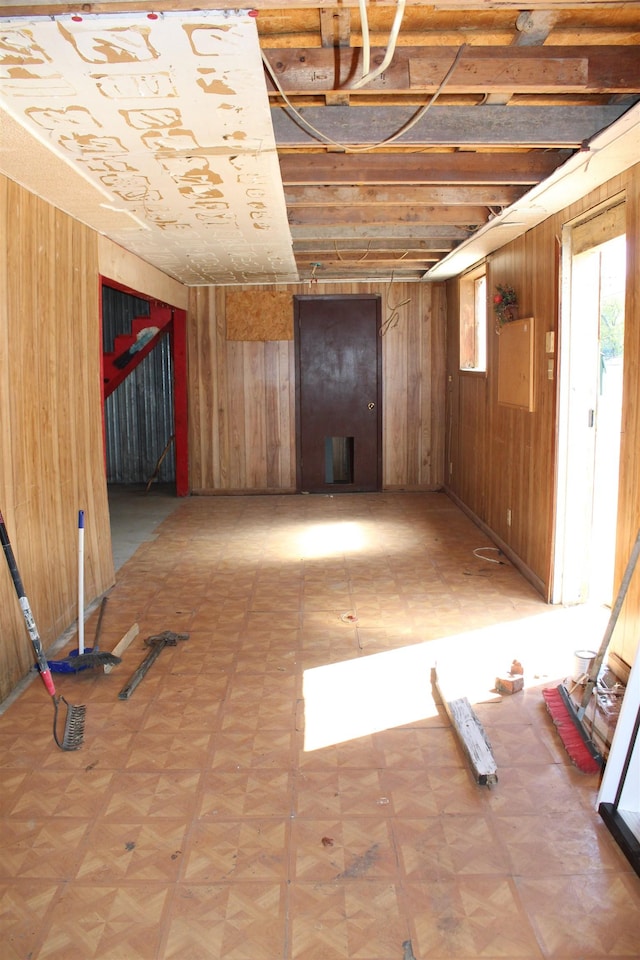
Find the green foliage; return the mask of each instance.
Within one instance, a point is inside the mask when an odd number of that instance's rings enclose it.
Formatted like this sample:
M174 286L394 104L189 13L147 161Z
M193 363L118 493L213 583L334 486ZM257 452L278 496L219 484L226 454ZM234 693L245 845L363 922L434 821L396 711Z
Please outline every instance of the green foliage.
M601 353L604 358L609 359L621 356L623 351L624 327L624 307L621 295L615 294L601 300L600 329Z

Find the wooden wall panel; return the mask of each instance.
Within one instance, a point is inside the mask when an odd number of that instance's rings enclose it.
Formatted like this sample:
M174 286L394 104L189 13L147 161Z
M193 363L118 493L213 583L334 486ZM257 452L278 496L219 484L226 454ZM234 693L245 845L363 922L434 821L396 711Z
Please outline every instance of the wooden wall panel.
M640 524L640 164L635 168L635 176L629 178L626 184L627 263L626 268L627 279L625 309L623 408L621 431L621 457L620 468L615 583L619 585ZM615 632L612 649L628 666L633 663L640 641L640 572L638 570L630 586L619 626Z
M45 649L73 623L77 615L77 510L85 509L85 597L88 603L110 586L114 577L104 465L100 365L99 284L96 234L13 183L0 177L0 344L0 502L19 567ZM5 560L0 558L0 607L3 616L0 637L0 698L4 698L32 666L33 653Z
M190 364L191 488L198 493L234 492L293 491L296 483L294 343L290 340L227 340L226 313L229 293L222 288L193 288L190 293L189 348ZM372 294L381 296L383 324L389 318L398 320L383 331L383 486L388 489L437 489L443 484L445 337L445 290L443 285L399 284L392 285L323 284L319 294ZM282 323L281 298L274 298L273 287L250 288L265 323L272 303L277 303L277 323ZM308 285L287 287L287 296L309 295ZM233 292L237 301L243 288Z
M178 281L162 273L161 271L135 256L104 236L97 236L99 270L101 275L137 293L141 293L185 310L188 302L188 288Z
M534 364L535 411L513 410L497 404L497 354L498 338L489 319L487 377L458 371L458 281L448 282L447 397L448 429L445 455L454 467L446 482L453 496L515 556L525 572L545 597L550 595L555 497L557 410L557 369L552 380L548 379L545 334L553 330L558 344L560 245L563 225L621 193L626 192L627 240L627 279L622 442L616 560L616 585L619 581L640 521L640 295L637 288L640 275L640 164L604 185L490 256L487 266L487 289L490 304L496 285L512 284L518 293L520 315L535 317ZM614 648L628 663L637 650L640 620L640 577L630 594L614 638ZM511 510L511 525L507 525L507 510Z

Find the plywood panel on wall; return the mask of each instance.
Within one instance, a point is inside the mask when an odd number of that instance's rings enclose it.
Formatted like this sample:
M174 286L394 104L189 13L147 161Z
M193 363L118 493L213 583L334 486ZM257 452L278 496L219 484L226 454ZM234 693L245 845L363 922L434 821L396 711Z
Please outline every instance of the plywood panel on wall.
M0 275L3 279L0 294L0 448L0 502L19 567L45 648L73 623L77 612L77 510L85 509L85 596L91 601L114 581L103 453L100 366L99 285L96 234L11 182L0 177ZM4 559L0 565L0 604L3 628L0 634L0 698L5 697L31 666L34 657Z
M189 330L191 451L192 489L196 492L294 492L296 483L294 348L282 321L293 322L293 296L310 293L307 286L299 285L276 291L271 287L251 288L252 311L260 314L261 340L229 340L229 305L241 302L244 289L200 288L191 290ZM404 284L330 285L322 285L321 294L372 294L381 296L383 325L383 486L388 489L437 489L442 485L444 445L445 293L442 285ZM273 340L267 321L274 309L274 327L284 339ZM292 317L287 318L283 305L285 295L291 303ZM274 301L274 292L284 295Z
M293 299L290 292L278 291L267 291L259 289L236 291L227 289L225 298L226 336L228 340L253 340L266 341L293 340Z
M500 330L500 338L498 342L498 403L526 410L530 413L534 408L534 318L529 317L507 323Z

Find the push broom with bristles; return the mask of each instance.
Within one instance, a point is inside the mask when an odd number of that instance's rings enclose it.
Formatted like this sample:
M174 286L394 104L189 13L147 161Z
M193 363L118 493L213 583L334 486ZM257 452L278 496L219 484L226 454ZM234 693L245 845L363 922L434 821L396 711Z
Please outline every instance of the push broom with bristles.
M52 699L54 707L53 734L56 743L62 750L71 751L79 748L83 744L86 708L84 705L78 706L71 705L61 695L57 695L49 666L44 653L39 635L17 566L2 514L0 511L0 538L27 629L36 655L37 666L46 689ZM58 732L58 717L61 702L67 707L62 736Z
M48 668L55 673L77 673L84 670L102 667L106 665L115 666L121 662L121 658L107 652L98 651L98 640L106 598L104 596L100 611L96 633L96 637L93 649L85 649L84 632L84 534L85 519L84 511L80 510L78 514L78 648L70 652L68 656L60 660L48 660Z
M586 679L585 689L579 706L573 702L570 693L564 684L543 690L543 696L549 713L556 727L557 731L572 762L584 773L595 773L599 771L604 761L599 749L583 722L606 653L640 554L640 529L638 532L597 654L592 664Z

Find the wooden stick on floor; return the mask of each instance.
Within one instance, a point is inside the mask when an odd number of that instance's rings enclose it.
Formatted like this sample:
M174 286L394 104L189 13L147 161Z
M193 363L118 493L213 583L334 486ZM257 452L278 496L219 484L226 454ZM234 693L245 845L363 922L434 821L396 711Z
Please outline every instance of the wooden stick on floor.
M134 623L116 645L112 652L116 656L121 656L138 634L139 632L139 627L137 623ZM110 664L104 664L104 672L107 674L113 670L114 665Z

